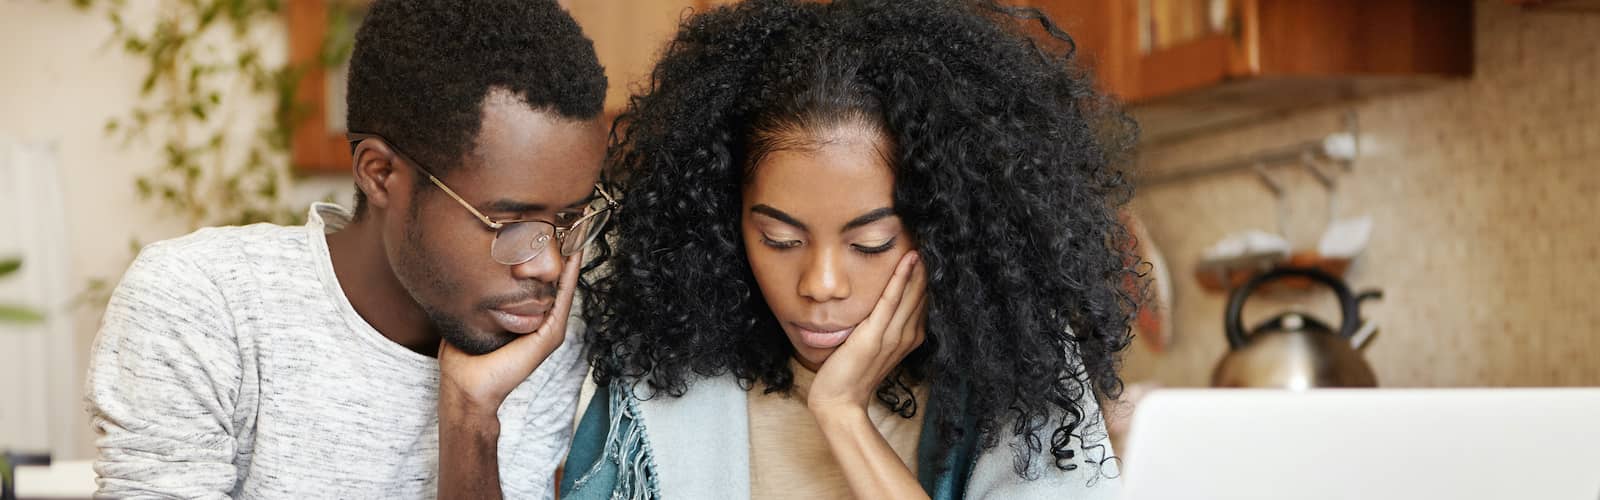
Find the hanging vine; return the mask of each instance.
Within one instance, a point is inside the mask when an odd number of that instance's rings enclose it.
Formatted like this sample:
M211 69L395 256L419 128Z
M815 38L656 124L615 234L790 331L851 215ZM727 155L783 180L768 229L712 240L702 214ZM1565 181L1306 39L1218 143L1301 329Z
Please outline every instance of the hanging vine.
M353 40L350 36L328 36L317 59L304 64L272 63L266 55L283 52L282 31L284 0L147 0L70 0L74 6L87 13L103 16L114 29L107 45L147 63L146 73L136 82L140 95L132 109L109 120L103 130L125 147L155 143L160 147L160 162L143 168L132 186L142 201L155 204L163 213L180 218L190 230L217 225L240 225L261 222L302 224L304 207L288 206L285 195L294 175L289 152L294 130L310 113L310 107L297 100L297 83L314 64L334 68L348 59ZM348 33L356 8L353 4L330 2L330 34ZM93 280L84 300L98 304L109 291L108 280ZM242 137L233 125L240 119L257 123L254 131ZM129 19L151 19L148 15L134 16L133 8L156 11L152 21L137 23ZM264 121L255 113L264 105L271 113ZM136 239L129 246L136 251L141 245Z

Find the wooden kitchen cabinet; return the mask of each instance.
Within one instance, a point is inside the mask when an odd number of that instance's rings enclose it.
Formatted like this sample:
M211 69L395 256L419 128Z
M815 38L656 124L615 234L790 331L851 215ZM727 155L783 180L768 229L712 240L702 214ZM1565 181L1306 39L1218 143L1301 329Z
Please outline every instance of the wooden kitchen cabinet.
M1472 69L1472 2L1467 0L1030 0L1026 3L1047 12L1072 34L1088 64L1095 69L1103 89L1124 99L1143 128L1146 140L1160 140L1284 113L1295 109L1429 85L1452 78L1469 76Z
M593 41L598 58L605 69L609 84L605 102L607 121L626 108L628 96L648 84L649 74L667 44L677 32L681 21L692 13L735 2L737 0L559 0Z
M1510 3L1527 7L1555 11L1559 11L1563 10L1585 12L1600 12L1600 0L1506 0Z
M1001 0L1041 8L1073 36L1081 58L1093 68L1100 87L1126 101L1147 142L1157 142L1345 100L1422 87L1471 74L1473 49L1472 0ZM738 0L560 0L592 39L610 81L605 107L608 120L622 110L630 93L643 87L659 54L685 15ZM293 158L299 172L348 172L350 151L343 138L341 82L328 82L323 67L311 65L298 90L312 112L293 137ZM328 27L329 0L292 0L287 3L291 60L303 63L316 57ZM1600 0L1506 0L1542 9L1600 9ZM361 5L367 0L339 0L333 3Z
M1137 22L1125 22L1136 15L1137 2L1131 1L1101 0L1017 0L1016 4L1040 9L1062 28L1073 40L1079 60L1086 62L1094 71L1095 78L1102 89L1127 100L1137 88L1137 72L1130 67L1138 61L1133 57L1137 52ZM1036 36L1045 36L1031 21L1025 28Z

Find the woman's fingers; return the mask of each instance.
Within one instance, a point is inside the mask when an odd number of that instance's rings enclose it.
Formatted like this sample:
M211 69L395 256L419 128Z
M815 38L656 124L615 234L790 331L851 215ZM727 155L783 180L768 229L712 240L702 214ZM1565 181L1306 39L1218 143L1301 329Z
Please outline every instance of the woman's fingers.
M900 304L916 262L915 253L908 253L900 259L895 271L885 289L868 317L858 325L845 344L849 346L853 340L858 345L867 344L874 348L879 348L894 317Z
M903 356L901 347L915 341L912 335L907 335L907 325L911 324L925 295L926 283L926 275L919 256L911 251L912 267L909 271L910 276L900 299L895 306L894 314L888 325L880 342L881 352L891 355L897 360Z
M575 255L568 257L558 281L558 289L555 303L551 310L550 315L546 320L545 325L550 326L555 326L551 320L557 318L563 318L560 326L564 326L566 317L570 314L571 308L581 271L581 266L585 252L581 250ZM561 333L564 334L564 327Z

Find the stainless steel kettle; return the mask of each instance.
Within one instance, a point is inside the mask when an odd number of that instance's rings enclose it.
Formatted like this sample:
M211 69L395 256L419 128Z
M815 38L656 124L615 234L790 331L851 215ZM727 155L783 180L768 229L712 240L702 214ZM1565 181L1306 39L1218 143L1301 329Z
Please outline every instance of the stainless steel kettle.
M1231 349L1213 370L1212 385L1218 387L1240 387L1302 389L1325 387L1373 387L1377 386L1375 373L1357 350L1370 336L1357 334L1358 328L1369 333L1371 328L1360 328L1359 304L1362 299L1381 296L1376 292L1368 292L1356 297L1342 281L1319 270L1306 268L1278 268L1256 276L1231 294L1225 318L1225 332ZM1332 328L1320 320L1300 312L1285 312L1261 323L1247 333L1242 326L1241 314L1246 301L1257 288L1272 281L1293 277L1306 278L1332 289L1339 299L1342 316L1338 329Z

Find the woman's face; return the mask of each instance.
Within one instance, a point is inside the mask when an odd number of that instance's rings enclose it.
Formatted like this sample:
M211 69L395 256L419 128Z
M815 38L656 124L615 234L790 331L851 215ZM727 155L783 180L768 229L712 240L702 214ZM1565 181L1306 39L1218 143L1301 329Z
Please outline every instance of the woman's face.
M864 126L840 126L804 141L821 146L771 152L752 171L743 192L742 232L749 262L764 297L803 365L814 372L871 312L903 254L914 249L893 207L894 174L885 159L886 143L880 132Z

